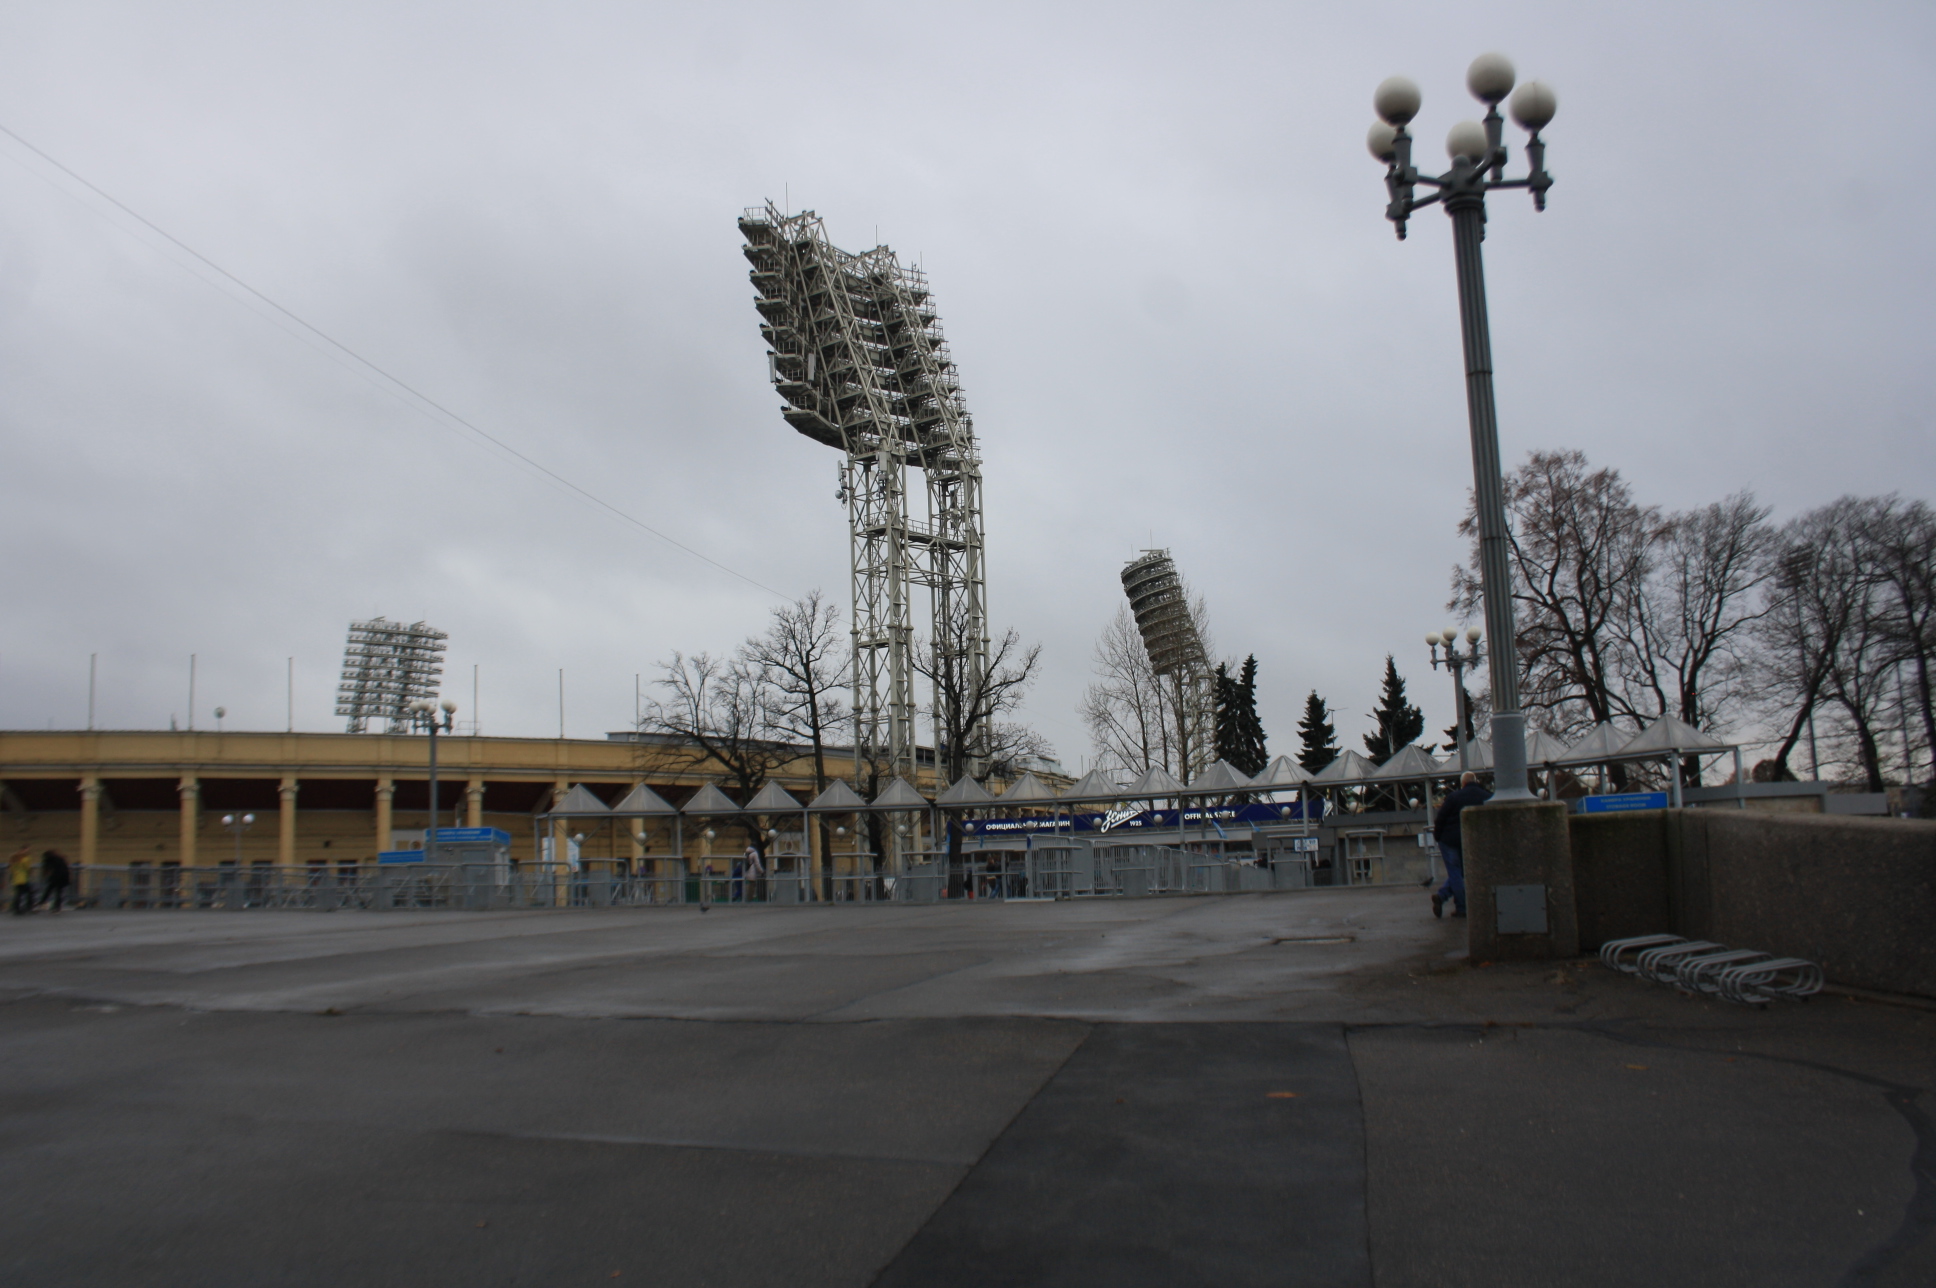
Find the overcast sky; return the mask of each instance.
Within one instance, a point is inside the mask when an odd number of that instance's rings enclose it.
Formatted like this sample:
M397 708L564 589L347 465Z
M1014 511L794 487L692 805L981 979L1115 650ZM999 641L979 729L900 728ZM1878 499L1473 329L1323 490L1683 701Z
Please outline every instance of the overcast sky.
M1441 625L1470 473L1448 221L1427 210L1400 244L1383 218L1381 172L1362 147L1374 84L1397 71L1422 84L1421 157L1477 108L1462 88L1466 62L1493 47L1557 89L1548 212L1516 193L1493 200L1487 250L1504 458L1571 446L1625 473L1641 500L1685 508L1751 487L1783 518L1850 492L1934 496L1930 103L1936 95L1936 9L1927 4L795 4L57 3L0 6L0 123L329 334L576 484L766 588L846 597L847 541L832 452L790 431L769 385L735 216L768 198L820 211L840 246L887 244L928 269L984 449L991 616L1045 646L1028 713L1073 770L1090 750L1074 711L1128 558L1161 544L1206 598L1220 650L1259 656L1262 713L1274 752L1291 750L1305 692L1331 699L1347 746L1361 735L1389 651L1436 729L1451 723L1450 681L1428 669L1422 635ZM674 651L724 650L761 627L775 597L614 517L399 398L10 139L0 135L1 725L82 726L90 654L100 654L99 725L151 729L187 717L188 655L200 655L197 724L281 729L286 658L294 656L296 727L329 731L345 625L358 616L425 619L451 634L449 691L491 734L555 736L560 667L569 735L596 738L631 721L634 678Z

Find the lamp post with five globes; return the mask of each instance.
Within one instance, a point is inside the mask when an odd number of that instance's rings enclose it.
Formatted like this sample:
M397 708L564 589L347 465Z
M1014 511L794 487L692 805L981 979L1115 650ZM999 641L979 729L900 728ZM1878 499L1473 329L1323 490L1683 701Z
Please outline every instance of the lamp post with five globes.
M438 704L424 698L411 702L406 709L410 724L427 732L429 736L428 766L429 826L426 832L424 861L428 864L436 862L436 834L439 823L437 736L440 731L450 732L457 704L448 698Z
M1467 72L1468 89L1489 108L1483 122L1461 121L1447 135L1452 169L1437 177L1420 173L1412 164L1411 137L1406 128L1422 103L1418 86L1405 77L1391 77L1377 87L1373 104L1381 120L1372 126L1366 141L1373 156L1387 163L1388 217L1403 240L1410 213L1436 202L1444 206L1453 223L1463 340L1486 634L1491 637L1492 741L1496 800L1533 800L1527 785L1524 715L1520 708L1508 552L1482 257L1486 192L1497 189L1526 188L1541 211L1553 179L1544 171L1544 144L1538 132L1553 118L1557 101L1551 89L1539 81L1527 81L1513 94L1516 72L1501 54L1485 54L1474 60ZM1503 123L1497 105L1511 93L1512 118L1527 131L1528 177L1505 179L1508 151L1501 142ZM1415 195L1420 184L1435 189L1425 197Z
M1464 673L1468 666L1476 666L1484 657L1480 643L1483 632L1475 625L1465 632L1468 650L1462 655L1457 648L1458 633L1449 628L1441 632L1427 634L1426 641L1431 649L1432 665L1436 671L1443 663L1449 670L1455 683L1455 738L1461 775L1468 770L1468 728L1469 718ZM1445 651L1442 659L1438 651L1441 644Z

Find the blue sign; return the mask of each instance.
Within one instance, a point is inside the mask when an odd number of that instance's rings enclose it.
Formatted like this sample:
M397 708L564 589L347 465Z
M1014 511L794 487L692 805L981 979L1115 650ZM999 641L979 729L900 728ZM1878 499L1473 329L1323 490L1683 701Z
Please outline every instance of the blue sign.
M420 850L382 851L378 856L378 864L391 864L420 863L424 861L424 851Z
M437 844L484 843L509 844L511 840L510 834L500 829L490 828L437 828L435 832L434 839Z
M1659 809L1667 808L1669 802L1667 792L1648 792L1644 793L1626 793L1588 796L1582 799L1582 812L1593 813Z

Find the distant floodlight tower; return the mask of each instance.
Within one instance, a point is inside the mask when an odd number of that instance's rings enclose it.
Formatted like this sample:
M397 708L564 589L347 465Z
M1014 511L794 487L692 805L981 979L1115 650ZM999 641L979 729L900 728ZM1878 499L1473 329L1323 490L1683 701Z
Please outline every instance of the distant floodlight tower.
M930 589L934 674L948 676L955 694L980 695L989 649L983 564L984 536L978 450L956 372L922 270L901 265L887 246L856 255L832 246L821 219L810 210L789 216L770 203L746 211L739 220L767 343L770 379L786 402L781 414L800 434L844 452L836 495L849 509L857 762L913 778L916 746L911 586ZM927 501L926 521L909 520L907 494L909 469L921 470ZM979 766L984 745L979 728L966 739L971 763ZM942 710L942 684L937 678L934 710Z
M366 733L371 720L383 721L389 734L409 732L411 704L437 698L447 635L422 622L406 625L379 618L350 623L336 713L348 718L347 733Z
M1187 782L1214 760L1215 718L1214 685L1206 651L1185 590L1168 549L1149 550L1122 570L1121 579L1155 676L1171 678L1179 776Z

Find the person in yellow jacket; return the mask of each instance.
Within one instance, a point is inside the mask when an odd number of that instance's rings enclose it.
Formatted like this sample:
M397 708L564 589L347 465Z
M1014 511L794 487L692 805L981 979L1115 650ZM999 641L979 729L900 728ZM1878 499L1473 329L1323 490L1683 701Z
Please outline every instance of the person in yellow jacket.
M32 883L34 861L31 851L23 846L12 855L8 867L8 878L12 893L12 912L17 916L33 911L34 893Z

